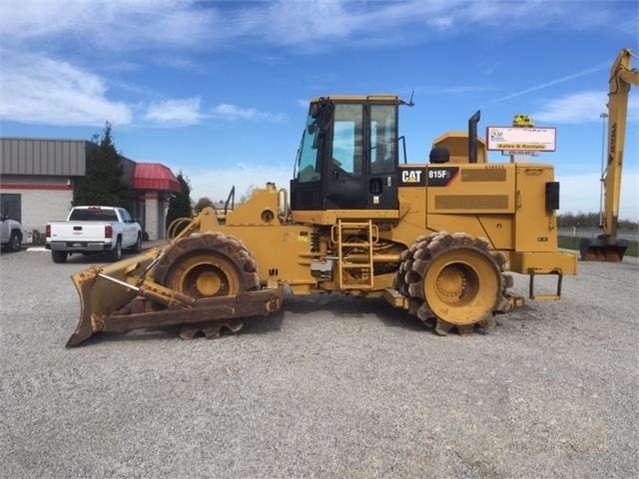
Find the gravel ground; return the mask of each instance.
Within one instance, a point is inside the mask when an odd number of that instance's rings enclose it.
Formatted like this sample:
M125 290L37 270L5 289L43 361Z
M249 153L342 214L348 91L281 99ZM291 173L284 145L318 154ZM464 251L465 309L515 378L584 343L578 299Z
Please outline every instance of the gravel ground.
M284 309L270 318L250 320L241 334L216 340L183 341L168 331L102 335L76 350L63 348L79 316L79 302L69 276L91 263L74 261L55 266L47 253L26 251L1 255L1 377L0 478L197 477L320 477L617 478L639 477L638 356L638 320L639 262L629 257L622 264L582 263L579 277L565 277L561 302L528 302L524 308L498 318L498 328L488 335L437 337L413 318L377 300L358 300L335 295L312 298L287 298ZM516 275L516 291L527 295L527 277Z

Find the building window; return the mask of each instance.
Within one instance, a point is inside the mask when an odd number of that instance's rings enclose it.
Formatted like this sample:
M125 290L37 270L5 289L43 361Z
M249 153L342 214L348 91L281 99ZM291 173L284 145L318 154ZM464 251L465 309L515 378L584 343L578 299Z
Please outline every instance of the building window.
M22 222L21 217L21 194L8 194L2 193L0 196L0 210L1 214L11 219L13 219L19 222Z

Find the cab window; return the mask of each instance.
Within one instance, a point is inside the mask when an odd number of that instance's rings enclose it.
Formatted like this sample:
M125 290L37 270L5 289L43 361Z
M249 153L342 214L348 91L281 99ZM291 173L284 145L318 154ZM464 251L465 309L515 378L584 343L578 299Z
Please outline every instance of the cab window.
M370 170L372 175L392 173L396 170L397 159L397 118L396 114L397 110L395 105L372 105L370 108L370 146L371 150L370 159Z
M363 162L363 139L362 135L363 119L363 105L336 104L335 107L333 131L332 154L333 163L347 173L354 175L361 175Z
M319 163L319 143L318 138L320 130L315 118L309 115L298 152L298 181L301 183L316 181L320 180L321 176L321 169Z

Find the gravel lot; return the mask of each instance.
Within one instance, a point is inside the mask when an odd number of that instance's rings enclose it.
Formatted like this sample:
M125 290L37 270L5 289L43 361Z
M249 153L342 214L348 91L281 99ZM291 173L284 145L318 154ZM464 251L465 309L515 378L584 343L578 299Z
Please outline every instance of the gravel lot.
M46 252L23 251L1 255L1 379L0 476L8 478L195 477L356 477L639 478L638 324L639 262L629 257L622 264L581 263L580 276L564 278L563 299L558 302L529 302L524 308L498 318L498 327L491 335L437 337L414 319L380 301L356 300L336 295L313 298L288 298L283 311L270 317L250 320L241 334L216 340L183 341L167 331L101 336L76 349L63 348L79 317L79 302L69 275L92 264L75 260L55 266ZM527 295L527 277L516 276L516 291Z

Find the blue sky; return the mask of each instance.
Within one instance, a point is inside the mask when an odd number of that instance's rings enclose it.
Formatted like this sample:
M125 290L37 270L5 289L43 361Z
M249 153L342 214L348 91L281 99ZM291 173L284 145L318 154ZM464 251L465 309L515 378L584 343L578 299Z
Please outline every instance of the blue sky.
M102 131L106 120L112 124L115 144L122 154L138 162L162 162L191 181L193 200L206 196L214 200L224 198L233 184L240 194L269 180L287 188L310 97L334 94L396 93L407 100L413 91L415 106L400 111L400 132L406 136L409 162L425 162L433 140L447 130L466 130L468 118L479 108L482 113L480 132L487 126L508 126L516 113L530 114L538 126L557 126L557 152L543 154L533 161L553 164L561 184L561 212L598 211L603 127L600 115L605 109L610 66L622 47L639 52L639 3L635 1L466 1L445 0L367 1L3 1L0 16L0 135L21 137L87 139ZM639 217L639 92L632 91L620 217L637 221ZM489 160L501 163L508 160L495 151Z

